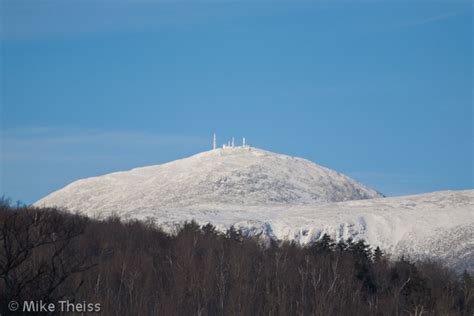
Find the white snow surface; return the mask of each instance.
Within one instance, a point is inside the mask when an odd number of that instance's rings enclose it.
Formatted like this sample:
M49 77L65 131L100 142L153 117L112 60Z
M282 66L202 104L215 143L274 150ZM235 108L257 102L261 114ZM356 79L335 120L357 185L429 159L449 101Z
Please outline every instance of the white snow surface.
M293 204L309 204L381 197L381 194L335 171L320 166L307 160L274 153L255 148L237 148L218 149L205 152L183 159L160 165L137 168L129 171L112 173L102 176L78 180L40 200L37 204L58 205L72 209L79 208L84 211L99 211L103 212L149 208L179 207L207 203L256 205Z
M76 181L36 202L35 206L53 206L81 212L88 216L100 218L115 214L123 218L152 219L167 231L172 232L180 223L193 220L203 225L210 222L223 232L232 225L243 230L246 234L266 239L292 240L304 244L318 239L325 233L337 240L351 238L356 240L363 239L373 246L379 246L396 257L403 255L416 259L435 258L460 271L464 269L474 272L474 190L437 192L410 196L383 198L381 194L335 171L322 167L304 159L280 155L254 148L228 148L213 150L161 165L139 168Z

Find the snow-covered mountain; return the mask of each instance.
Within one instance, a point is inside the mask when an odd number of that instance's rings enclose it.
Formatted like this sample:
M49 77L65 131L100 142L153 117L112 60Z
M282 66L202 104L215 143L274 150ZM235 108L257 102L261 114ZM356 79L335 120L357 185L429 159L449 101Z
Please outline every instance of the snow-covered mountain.
M295 204L312 204L322 202L332 202L381 197L381 194L335 171L322 167L304 159L277 154L251 147L237 147L235 148L217 149L205 152L183 159L160 165L138 168L123 172L118 172L77 181L37 202L37 204L56 205L75 210L90 212L106 212L125 210L144 210L186 206L207 203L254 205Z
M396 257L403 255L414 259L431 258L442 261L459 271L466 269L474 272L474 189L464 191L444 191L417 195L306 205L290 204L286 205L256 206L218 204L196 205L183 208L165 208L158 211L151 210L136 212L124 212L119 215L126 218L155 219L158 224L172 232L177 223L194 220L203 225L210 222L223 231L233 225L250 235L281 240L293 240L302 245L318 239L325 233L337 240L351 238L356 240L363 239L373 246L379 246Z
M307 160L273 153L254 148L239 147L213 150L161 165L139 168L76 181L36 202L36 206L56 206L99 218L114 214L126 218L153 219L166 230L173 231L176 225L185 221L195 220L202 225L210 222L223 231L233 225L250 235L285 240L294 240L302 244L318 239L325 233L336 239L364 239L374 246L378 245L396 256L403 254L416 258L436 258L459 270L463 269L474 270L474 190L437 192L419 195L389 198L382 198L381 194L337 172L317 165Z

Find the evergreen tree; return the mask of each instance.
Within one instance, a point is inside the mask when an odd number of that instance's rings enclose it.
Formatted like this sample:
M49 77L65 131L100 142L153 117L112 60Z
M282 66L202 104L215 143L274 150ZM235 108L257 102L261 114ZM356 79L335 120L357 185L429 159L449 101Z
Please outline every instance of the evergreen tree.
M314 242L312 246L311 247L312 251L316 254L327 254L331 252L334 248L335 244L334 243L328 234L324 234L318 241Z
M382 261L384 254L382 250L381 250L379 246L377 246L374 251L373 256L373 261L376 263L380 263Z

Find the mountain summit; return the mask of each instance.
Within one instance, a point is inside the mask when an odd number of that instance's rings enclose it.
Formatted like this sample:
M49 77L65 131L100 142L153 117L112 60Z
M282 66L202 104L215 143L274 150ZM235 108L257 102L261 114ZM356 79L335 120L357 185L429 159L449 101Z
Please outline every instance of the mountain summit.
M350 178L335 171L318 165L308 160L275 153L247 146L214 149L183 159L159 165L137 168L128 171L111 173L106 175L78 180L38 201L35 205L53 205L75 210L99 212L134 208L151 210L163 208L209 204L256 205L309 204L365 199L383 197L379 193Z

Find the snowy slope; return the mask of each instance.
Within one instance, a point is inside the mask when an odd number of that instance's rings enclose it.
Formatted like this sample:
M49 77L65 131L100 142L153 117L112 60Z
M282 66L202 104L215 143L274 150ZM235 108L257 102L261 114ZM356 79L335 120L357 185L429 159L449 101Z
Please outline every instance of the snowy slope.
M235 148L205 152L188 158L157 166L146 167L77 181L37 202L36 206L59 206L73 211L77 210L94 217L104 217L114 213L124 218L153 219L171 233L177 224L195 219L200 224L212 223L223 231L233 225L244 230L249 235L285 240L294 240L302 244L318 239L325 233L336 239L364 239L374 246L378 245L396 256L403 254L416 258L436 258L459 270L466 269L474 271L474 190L437 192L427 194L380 199L380 194L336 172L319 166L307 160L280 155L257 149Z
M210 222L223 231L233 225L249 235L282 240L293 240L301 244L316 240L326 233L337 240L351 237L356 240L364 239L374 246L378 246L395 256L405 255L414 259L435 258L460 271L467 269L474 272L474 189L464 191L447 191L409 196L306 205L298 204L259 206L220 204L206 204L175 208L121 209L116 213L123 218L154 219L159 226L172 233L179 223L194 220L203 225ZM106 216L110 213L89 213L94 216Z
M79 180L37 202L38 205L54 205L90 212L103 212L138 209L153 209L167 207L177 207L207 203L258 205L289 204L312 204L316 202L331 202L381 197L379 193L341 174L313 163L307 160L273 153L259 149L239 147L235 148L218 149L205 152L183 159L160 165L138 168L129 171L112 173L103 176Z

